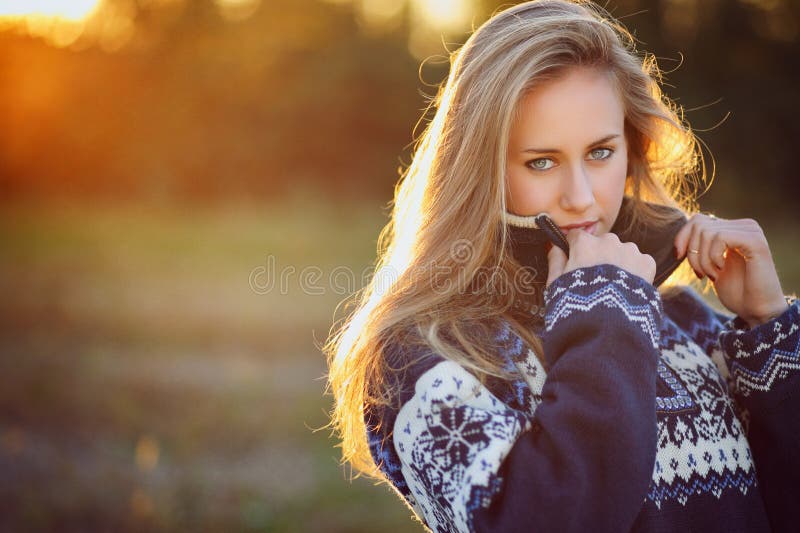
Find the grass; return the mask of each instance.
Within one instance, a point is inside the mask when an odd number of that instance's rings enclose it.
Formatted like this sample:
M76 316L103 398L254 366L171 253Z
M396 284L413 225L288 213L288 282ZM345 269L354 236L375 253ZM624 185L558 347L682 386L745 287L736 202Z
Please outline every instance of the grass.
M317 346L324 341L342 294L331 290L326 277L338 266L359 273L373 261L377 234L384 220L380 207L330 205L319 199L298 200L277 206L241 206L222 209L82 206L6 206L0 216L0 412L0 530L226 531L423 531L393 492L362 479L349 483L328 430L314 431L326 424L331 398L323 396L325 361ZM766 229L787 293L800 287L800 259L790 229L777 225ZM258 291L251 284L252 274L272 257L277 270L288 274L285 290ZM301 289L299 273L308 266L320 269L322 293Z
M325 273L340 265L359 271L372 260L377 234L383 221L380 208L339 210L317 205L309 212L293 205L186 210L127 207L21 206L6 208L0 215L0 288L4 296L0 309L0 471L0 529L22 530L207 531L422 531L390 489L362 480L348 482L328 430L315 431L326 424L331 399L323 395L325 362L316 345L325 339L341 294L303 291L298 277L289 278L285 291L255 292L249 283L252 271L273 256L278 269L316 267Z

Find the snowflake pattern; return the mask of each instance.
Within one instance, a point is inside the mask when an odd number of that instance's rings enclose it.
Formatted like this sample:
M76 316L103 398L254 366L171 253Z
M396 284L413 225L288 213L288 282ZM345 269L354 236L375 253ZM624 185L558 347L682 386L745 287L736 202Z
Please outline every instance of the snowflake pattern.
M418 511L430 528L436 531L466 531L471 529L472 512L478 507L487 505L502 483L498 473L501 464L520 434L531 426L527 417L516 410L509 408L460 365L445 360L429 370L417 381L416 395L403 406L398 415L395 428L406 427L409 431L395 431L395 446L402 463L402 472L418 504Z
M800 373L800 300L790 297L788 310L775 319L750 330L735 330L736 320L729 321L726 325L726 331L721 334L720 338L733 382L737 391L744 397L771 392L781 383Z
M546 319L546 330L550 331L556 323L575 313L589 313L606 308L620 310L632 324L636 324L647 334L653 346L657 348L659 336L657 317L662 314L661 300L653 287L640 277L633 275L622 269L608 265L600 265L590 268L582 268L574 270L557 278L545 291L545 301L548 308Z
M659 374L666 370L670 380L674 380L673 386L685 394L691 407L679 409L658 409L657 452L653 475L647 494L647 501L659 508L669 499L685 505L691 495L709 493L719 498L725 489L736 489L745 494L756 482L755 469L744 429L736 414L726 383L715 364L699 346L678 330L670 320L666 318L663 331L672 335L663 335ZM659 397L656 404L667 404L666 399Z
M686 505L693 496L704 494L719 498L733 491L759 498L753 461L742 419L748 412L739 410L731 392L737 377L743 374L734 363L750 360L762 366L748 367L752 374L769 367L770 359L797 360L798 308L756 333L738 332L726 339L721 317L710 312L700 318L666 314L664 319L646 324L643 317L661 313L661 302L639 286L633 276L598 267L588 275L580 270L554 284L546 296L554 313L564 318L576 312L597 312L599 301L613 302L660 347L657 382L657 452L651 481L643 503L661 510L666 501ZM471 531L473 511L488 507L501 488L500 466L522 433L531 428L547 374L534 353L506 325L497 332L507 369L519 374L515 381L488 380L484 386L462 366L443 359L416 376L413 395L393 416L393 431L385 442L369 432L373 457L383 460L382 469L428 527L435 531ZM701 305L689 306L695 314L709 308ZM797 370L783 364L783 373ZM772 382L784 375L773 372Z

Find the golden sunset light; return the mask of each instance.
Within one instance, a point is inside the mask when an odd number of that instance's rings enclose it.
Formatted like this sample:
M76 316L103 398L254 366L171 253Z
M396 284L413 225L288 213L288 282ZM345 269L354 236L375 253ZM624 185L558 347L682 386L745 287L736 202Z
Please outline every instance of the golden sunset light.
M0 0L0 18L46 17L62 19L68 21L77 22L85 19L96 9L101 0L31 0L23 2L12 0Z
M418 60L445 52L442 40L464 32L469 28L478 6L475 0L327 0L327 2L338 4L348 3L352 4L360 23L368 32L380 34L396 26L399 21L405 18L409 24L407 43L409 52Z
M469 24L469 18L474 9L474 2L461 0L413 0L413 4L414 10L418 12L420 22L435 29L442 30L456 30L461 29Z
M800 364L790 356L800 347L800 221L797 149L800 133L800 0L0 0L0 531L115 531L388 532L469 531L500 524L502 530L671 530L719 523L718 530L794 530L800 516L800 459L793 460L800 429ZM772 512L786 503L793 520ZM584 506L562 497L579 491Z
M0 0L0 29L7 27L16 28L34 37L41 37L54 46L59 47L66 47L76 42L84 32L86 23L98 10L101 0L33 0L25 2L10 0Z

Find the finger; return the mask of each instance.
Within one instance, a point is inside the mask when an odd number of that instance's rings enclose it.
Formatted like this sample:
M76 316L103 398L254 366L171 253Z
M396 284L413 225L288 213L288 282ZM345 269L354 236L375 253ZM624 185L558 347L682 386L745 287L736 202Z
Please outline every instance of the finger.
M741 221L731 221L724 219L719 219L713 216L709 216L705 223L700 226L701 232L700 264L703 273L715 277L725 266L726 251L728 247L728 243L724 235L731 231L746 231Z
M582 237L582 233L586 233L580 229L576 228L571 228L566 233L566 237L568 244L569 242L570 249L574 246L579 238Z
M695 272L698 278L702 279L703 275L702 265L700 263L700 249L701 245L700 240L700 229L699 225L695 223L692 227L688 240L686 251L686 258Z
M705 227L716 226L727 223L727 220L717 218L712 215L706 215L702 213L697 213L692 215L686 224L679 230L674 239L675 252L677 258L686 257L690 249L698 249L697 247L692 248L690 240L694 231L698 227Z
M558 246L552 246L547 254L548 264L548 277L545 285L548 286L557 278L562 274L565 268L567 260L567 256Z
M763 233L746 229L744 230L733 230L720 232L720 237L725 241L728 252L734 251L741 256L744 260L749 261L760 256L771 256L767 242Z
M687 257L688 251L690 248L690 240L696 227L701 221L701 214L698 213L691 216L687 222L678 232L674 240L674 244L677 258Z
M708 254L711 261L718 271L724 269L725 261L725 252L727 248L727 245L720 232L716 232L712 238L709 244Z
M683 258L686 254L686 249L688 241L693 225L692 218L678 231L673 241L676 258Z
M712 259L711 252L711 244L718 234L718 232L712 223L700 228L700 246L699 261L701 268L701 273L709 276L712 278L716 278L717 269Z
M647 275L643 278L652 283L655 277L657 266L655 259L651 255L647 254L642 254L642 260L645 264L646 271Z

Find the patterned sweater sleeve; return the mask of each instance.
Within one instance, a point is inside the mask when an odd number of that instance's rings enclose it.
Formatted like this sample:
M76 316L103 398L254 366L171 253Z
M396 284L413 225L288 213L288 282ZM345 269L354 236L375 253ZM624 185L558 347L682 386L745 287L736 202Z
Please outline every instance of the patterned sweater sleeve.
M546 325L542 338L549 370L541 389L541 400L532 417L504 404L463 367L447 360L436 364L416 381L414 394L401 408L394 423L394 444L414 508L433 531L628 531L642 505L652 473L656 450L655 388L662 307L659 292L645 280L610 264L574 270L556 279L545 293Z
M714 359L726 379L732 396L746 424L748 440L756 467L761 492L773 531L796 531L800 520L800 483L800 455L796 452L800 447L800 301L793 297L789 299L790 305L782 314L752 329L739 317L716 312L691 290L683 290L676 299L665 303L668 309L674 306L675 316L698 344Z
M766 508L774 531L796 531L800 522L800 455L798 451L800 447L800 300L791 297L789 307L779 316L750 330L738 317L727 320L719 336L719 342L730 373L730 378L737 401L749 412L748 440L751 447Z
M800 361L798 357L798 343L800 339L800 301L794 298L789 298L791 303L782 314L763 324L751 329L738 317L729 318L720 315L725 319L719 337L719 343L726 361L739 401L753 414L757 413L767 415L791 396L800 401Z

